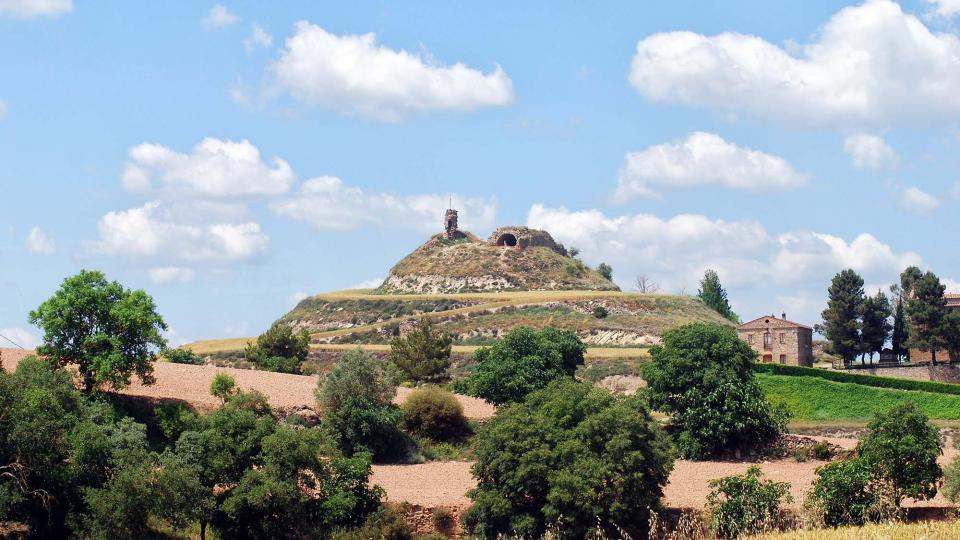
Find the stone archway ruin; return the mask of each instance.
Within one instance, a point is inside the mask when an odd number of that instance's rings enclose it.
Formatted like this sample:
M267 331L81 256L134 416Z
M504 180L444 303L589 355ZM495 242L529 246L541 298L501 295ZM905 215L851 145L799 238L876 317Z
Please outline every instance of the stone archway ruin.
M517 239L515 235L510 233L505 233L497 237L496 243L497 246L508 247L515 247L517 244Z

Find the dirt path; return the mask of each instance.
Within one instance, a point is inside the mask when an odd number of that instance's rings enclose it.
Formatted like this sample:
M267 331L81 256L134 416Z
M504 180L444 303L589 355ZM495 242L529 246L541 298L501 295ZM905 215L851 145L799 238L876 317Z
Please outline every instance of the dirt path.
M238 386L243 389L255 389L267 395L270 402L274 407L315 406L314 392L317 387L318 377L277 373L261 371L157 362L154 366L155 384L146 387L136 382L120 393L126 395L183 400L198 408L209 409L219 406L219 400L209 394L210 383L217 372L225 372L234 377ZM464 407L464 413L469 419L483 420L491 418L495 411L493 405L476 398L458 395L458 399ZM11 349L0 349L5 369L14 370L19 361L27 353ZM411 393L411 389L400 387L394 402L401 403Z

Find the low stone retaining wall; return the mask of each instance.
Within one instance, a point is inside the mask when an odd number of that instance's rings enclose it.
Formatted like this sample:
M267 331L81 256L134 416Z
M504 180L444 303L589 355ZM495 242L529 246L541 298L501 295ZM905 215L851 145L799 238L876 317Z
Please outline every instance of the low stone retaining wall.
M932 365L915 366L894 367L872 368L864 368L850 369L848 373L855 373L914 380L934 381L954 383L960 383L960 365L954 364L930 366Z

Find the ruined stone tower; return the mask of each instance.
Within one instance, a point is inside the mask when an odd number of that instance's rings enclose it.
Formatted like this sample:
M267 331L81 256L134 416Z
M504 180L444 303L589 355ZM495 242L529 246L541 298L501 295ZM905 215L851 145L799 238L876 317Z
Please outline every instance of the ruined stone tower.
M456 209L448 208L445 213L444 218L444 226L447 239L452 240L458 238L458 213Z

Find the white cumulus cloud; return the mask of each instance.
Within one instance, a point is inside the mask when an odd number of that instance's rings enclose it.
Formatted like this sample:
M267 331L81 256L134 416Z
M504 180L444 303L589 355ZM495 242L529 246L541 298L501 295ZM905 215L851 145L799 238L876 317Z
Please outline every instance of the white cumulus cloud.
M329 230L351 230L367 225L404 228L426 233L442 231L442 215L448 204L448 195L428 194L403 196L379 192L368 192L356 187L346 185L340 178L326 176L306 180L296 194L271 204L272 210L279 215L307 222L320 229ZM460 210L460 229L482 231L492 229L496 211L496 202L492 199L468 198L454 196L454 206Z
M283 194L287 192L297 177L287 162L279 158L273 158L269 164L264 162L257 147L245 139L238 142L207 137L195 146L189 154L175 151L159 144L145 143L130 148L128 153L130 160L126 165L122 178L123 184L130 191L141 192L150 190L158 180L164 191L170 194L185 196L222 197L242 197Z
M202 22L205 29L210 30L230 26L236 23L239 19L236 15L230 12L228 8L221 4L215 4L203 19Z
M152 283L160 285L175 283L187 283L193 281L195 277L195 272L192 268L184 267L169 266L153 268L148 271L148 276Z
M899 162L899 157L896 151L886 143L884 139L875 135L861 133L848 136L844 141L844 151L852 157L854 165L858 168L870 168L874 169L889 168L895 168Z
M0 336L4 336L0 340L0 348L9 348L19 346L25 349L34 349L40 344L40 340L33 332L17 327L8 327L4 328L0 328Z
M393 49L378 44L374 33L337 36L314 24L302 21L296 24L294 35L287 40L281 55L270 67L274 84L304 103L336 110L347 110L382 120L395 121L411 113L434 110L468 111L483 107L508 105L513 101L512 81L499 66L488 74L460 63L445 66L432 58Z
M671 102L747 112L763 118L808 125L887 125L895 123L950 122L960 117L960 39L952 33L931 31L918 17L904 13L899 4L889 0L868 0L860 5L842 9L823 25L809 43L788 50L756 36L728 32L712 36L683 31L654 34L638 42L629 73L629 80L641 95L658 102Z
M37 226L33 226L29 232L26 239L26 250L32 255L53 255L56 251L56 243L50 236Z
M256 222L206 222L185 220L182 209L153 200L142 206L126 210L106 213L98 222L99 239L89 243L88 247L91 252L108 255L117 255L138 258L153 258L157 257L185 261L235 261L252 259L265 253L270 240Z
M654 197L660 195L654 188L679 189L714 184L736 189L761 190L791 188L805 184L804 176L795 171L787 161L780 157L735 145L714 134L701 132L693 132L683 140L655 145L641 151L627 153L619 175L616 196L619 200L626 200L636 197Z
M900 195L901 197L900 201L903 207L912 212L917 214L924 215L930 214L939 208L941 202L935 197L914 186L901 187Z
M27 19L42 17L49 17L54 18L72 12L74 7L72 0L0 0L0 15L7 15L18 18Z
M268 33L258 24L253 24L251 28L251 33L243 42L245 48L248 53L252 52L255 48L268 48L272 46L273 40L272 36Z
M943 17L950 18L960 14L960 0L925 0L927 3L932 5L936 14Z
M291 293L288 297L288 306L292 308L298 304L303 300L311 296L307 293L302 291L296 291L298 292Z

